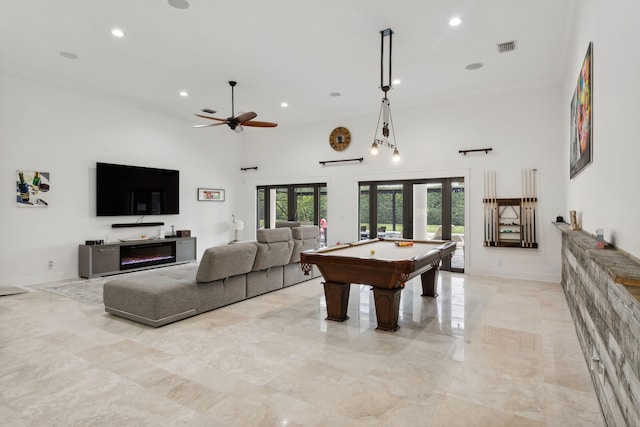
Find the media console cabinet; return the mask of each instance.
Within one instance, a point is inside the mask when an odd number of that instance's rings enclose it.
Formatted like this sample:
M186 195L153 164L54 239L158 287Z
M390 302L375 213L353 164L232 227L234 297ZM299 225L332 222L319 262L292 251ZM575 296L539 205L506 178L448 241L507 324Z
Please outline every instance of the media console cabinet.
M161 239L138 240L96 245L79 245L79 275L84 278L91 278L151 268L159 266L167 266L196 261L196 237L169 237Z

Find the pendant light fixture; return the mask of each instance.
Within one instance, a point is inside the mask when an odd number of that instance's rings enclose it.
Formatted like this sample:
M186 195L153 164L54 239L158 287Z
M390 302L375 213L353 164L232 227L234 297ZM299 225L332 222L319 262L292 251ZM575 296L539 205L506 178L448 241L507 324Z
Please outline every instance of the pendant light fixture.
M387 147L393 150L393 162L399 162L400 156L395 140L395 136L390 107L390 102L388 98L388 92L392 87L392 39L393 31L389 28L381 31L380 30L381 38L380 84L380 87L384 94L380 110L373 143L370 152L371 156L376 157L379 153L381 147ZM388 42L388 78L385 83L384 76L385 52L385 38ZM382 118L382 129L381 127L382 138L378 138L378 131L380 128L380 122Z

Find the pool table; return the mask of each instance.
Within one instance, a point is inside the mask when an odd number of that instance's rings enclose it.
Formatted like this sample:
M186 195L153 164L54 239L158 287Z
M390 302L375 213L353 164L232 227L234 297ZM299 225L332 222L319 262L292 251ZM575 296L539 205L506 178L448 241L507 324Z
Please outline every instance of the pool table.
M437 273L442 258L449 256L456 250L456 243L447 241L425 241L377 238L337 246L302 252L300 260L306 275L315 263L325 280L324 287L327 310L327 320L344 321L348 319L347 312L350 284L372 285L378 326L376 330L395 331L399 328L398 323L400 293L408 280L421 274L422 288L422 296L436 297ZM412 246L398 246L399 242L411 242Z

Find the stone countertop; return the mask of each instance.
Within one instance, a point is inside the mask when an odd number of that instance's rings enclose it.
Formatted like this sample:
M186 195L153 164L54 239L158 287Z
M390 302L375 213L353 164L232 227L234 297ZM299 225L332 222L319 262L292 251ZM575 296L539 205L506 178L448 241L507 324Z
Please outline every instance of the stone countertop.
M562 222L554 222L554 224L560 231L582 247L593 261L605 271L609 276L613 278L614 282L623 285L636 300L640 301L640 262L628 254L607 244L603 250L596 247L596 240L593 236L586 232L581 230L572 230L569 224Z

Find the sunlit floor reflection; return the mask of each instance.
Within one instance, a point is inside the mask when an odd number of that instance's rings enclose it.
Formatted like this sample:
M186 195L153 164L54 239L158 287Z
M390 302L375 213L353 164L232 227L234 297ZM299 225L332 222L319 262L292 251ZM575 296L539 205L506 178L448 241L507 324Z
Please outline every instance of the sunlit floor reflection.
M436 327L440 332L449 335L464 335L464 328L467 308L465 304L465 276L442 272L438 287L438 298L421 297L422 289L419 276L405 283L405 288L401 294L401 299L399 311L399 324L403 327L419 328L428 324L432 328ZM364 285L352 284L350 290L348 312L351 327L356 325L362 331L377 327L374 296L370 286ZM318 305L326 316L326 303L323 294L318 297Z

